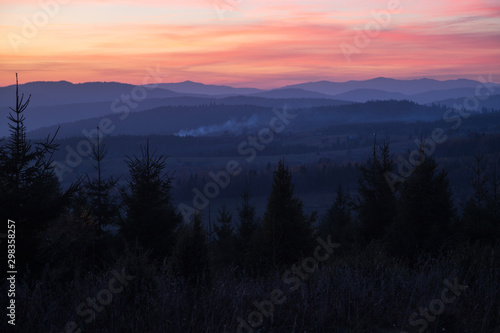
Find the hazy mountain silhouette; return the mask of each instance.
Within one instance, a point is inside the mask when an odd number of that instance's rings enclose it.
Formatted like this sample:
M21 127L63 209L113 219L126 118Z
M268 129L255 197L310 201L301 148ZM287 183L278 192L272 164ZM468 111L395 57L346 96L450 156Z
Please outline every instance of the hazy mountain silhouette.
M264 90L253 88L236 88L228 86L220 85L209 85L201 83L190 81L183 81L185 82L173 83L163 83L159 84L159 87L180 93L190 93L210 95L221 95L250 94L259 92Z
M66 104L81 103L86 103L112 101L116 99L120 99L122 95L131 95L134 85L114 82L94 82L75 84L65 81L59 81L57 82L32 82L19 85L19 91L27 95L32 95L31 106L42 106ZM15 85L0 88L0 106L10 106L14 105L15 101L12 96L15 96ZM165 89L152 89L146 90L148 98L161 98L186 96L186 93L178 93Z
M343 100L349 100L357 102L364 102L372 100L410 100L410 96L399 93L385 91L381 90L371 89L357 89L339 94L334 96L337 98Z
M470 88L464 87L466 88L459 88L443 90L428 91L423 93L412 95L410 96L412 100L418 103L425 104L441 100L452 98L460 98L470 96L474 96L476 88Z
M440 81L432 79L400 80L380 77L378 78L362 81L333 82L327 81L312 82L286 86L286 88L296 88L319 92L324 94L333 95L337 95L349 91L357 89L371 89L384 90L390 92L395 92L409 95L422 93L434 90L443 90L459 88L474 88L480 83L477 81L464 79Z
M164 106L140 112L130 113L126 119L120 120L117 114L106 116L111 119L116 127L112 135L126 134L137 135L165 134L198 135L231 133L236 134L255 129L268 127L270 119L274 116L272 108L252 105L206 104L195 106ZM335 124L362 123L372 123L388 121L429 121L441 119L444 110L442 108L426 106L407 101L380 101L376 102L358 103L333 106L323 106L292 109L290 113L298 116L286 128L290 131L311 130ZM102 118L98 117L65 124L60 128L59 137L81 136L82 130L90 130L96 127ZM28 136L40 138L55 131L56 127L52 126L31 131Z
M197 106L213 104L226 105L251 105L257 107L274 107L281 108L286 105L291 108L305 108L327 106L335 106L377 100L407 100L423 104L440 104L452 106L456 103L463 104L464 99L475 94L480 83L472 80L456 80L440 81L427 79L413 80L399 80L382 78L363 81L333 82L326 81L307 83L265 91L252 88L234 88L226 86L207 85L190 81L160 84L157 87L170 87L183 92L177 92L162 88L148 89L144 100L132 101L134 107L127 106L131 112L142 111L165 106ZM57 82L31 82L19 86L20 92L32 95L26 123L31 130L63 123L68 123L96 117L102 117L113 113L113 107L125 107L124 97L130 97L133 91L138 91L134 85L114 82L95 82L76 84L65 81ZM15 85L0 88L0 115L8 116L9 106L15 105ZM493 97L480 101L481 107L500 109L500 98ZM500 93L500 85L490 84L496 94ZM8 129L4 128L0 130L0 136L7 135ZM123 100L117 104L112 103L117 100ZM488 92L483 87L482 94ZM235 114L240 111L233 109Z
M186 96L208 98L223 98L233 96L251 96L269 98L328 98L341 100L363 102L368 100L397 99L407 99L421 103L428 103L435 101L469 96L480 83L476 81L463 79L457 80L440 81L427 79L411 80L399 80L384 78L377 78L372 80L360 81L335 82L325 81L305 83L269 90L263 90L252 88L235 88L227 86L208 85L189 81L178 83L160 83L157 89L147 90L146 99L159 98L169 98ZM81 103L110 102L132 93L135 85L113 82L94 82L75 84L65 81L57 82L33 82L20 85L20 91L32 95L31 107ZM15 103L12 97L15 93L15 86L0 87L0 107L11 106ZM491 85L500 91L500 85Z
M500 94L496 94L491 96L484 100L477 99L478 104L478 108L481 109L484 107L490 109L500 109ZM449 107L453 107L457 105L461 107L465 104L465 100L469 97L463 97L459 98L454 98L432 102L435 104L443 105ZM471 106L473 106L476 104L471 102ZM496 92L500 93L500 89ZM473 94L469 96L474 96Z
M249 105L260 107L283 108L285 105L290 108L303 108L323 106L333 106L353 103L348 101L341 101L333 99L295 98L268 98L249 96L234 96L218 99L210 97L181 96L183 97L159 98L155 98L147 99L138 103L136 108L129 108L130 112L135 112L142 111L164 106L194 106L214 104L233 105ZM58 124L74 122L91 118L108 116L113 113L112 108L112 102L95 102L91 103L82 103L28 107L27 112L26 124L30 130L35 130L39 128L51 126ZM8 127L0 128L0 137L4 136L8 134ZM2 109L6 116L8 108L5 105ZM120 102L119 107L127 105Z
M474 96L476 88L454 88L456 89L439 90L427 91L423 93L409 95L396 92L391 92L383 90L373 89L358 89L335 95L334 98L341 100L345 100L357 102L364 102L372 100L409 100L421 104L426 104L443 100L449 99L464 98L470 96ZM500 104L497 103L495 107L500 108ZM496 91L500 92L500 88Z
M268 91L261 92L251 95L254 96L269 98L321 98L332 99L337 98L333 96L321 93L302 89L294 88L279 88L281 89L276 89Z
M258 97L253 95L251 96L233 96L222 98L217 100L217 103L232 105L252 105L268 107L274 107L281 108L285 106L285 105L290 108L301 108L323 106L334 106L339 105L352 104L352 101L338 100L332 97L328 98L299 98L295 97L283 98Z

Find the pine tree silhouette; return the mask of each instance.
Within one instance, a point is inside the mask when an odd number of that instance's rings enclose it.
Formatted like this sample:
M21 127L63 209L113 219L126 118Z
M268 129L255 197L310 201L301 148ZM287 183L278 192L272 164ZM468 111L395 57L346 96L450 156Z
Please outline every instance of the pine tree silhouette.
M239 224L236 237L237 258L239 266L244 269L252 269L258 262L258 235L259 227L255 218L255 212L256 208L250 204L250 198L248 189L244 188L242 196L242 203L238 208Z
M37 254L40 247L45 241L39 237L41 232L47 228L49 222L56 220L70 204L72 196L78 188L79 182L72 185L63 193L52 165L53 160L52 156L59 146L54 143L57 132L52 136L48 136L45 141L33 143L27 139L24 113L30 104L31 96L24 100L24 94L19 95L18 77L16 73L16 103L8 117L10 134L5 145L0 148L0 209L3 221L11 220L15 221L16 233L16 261L19 271L28 265L36 272L43 266L43 258L37 258ZM5 222L2 227L6 226Z
M337 188L335 201L328 211L320 226L320 232L324 237L330 235L333 241L341 244L343 249L349 249L354 242L355 238L355 229L352 221L350 207L352 204L351 199L344 189L341 183Z
M473 170L473 176L471 181L471 185L474 190L473 194L466 202L463 206L463 212L461 222L462 232L465 239L475 243L477 241L494 243L500 236L498 227L498 222L496 217L497 213L496 209L498 204L494 202L498 199L494 196L498 194L498 189L494 184L499 184L494 171L492 181L489 180L486 173L486 161L484 155L479 153L474 157L475 163Z
M213 227L217 238L216 243L216 253L220 264L227 266L235 263L235 240L233 232L232 215L229 211L225 205L218 210L217 224Z
M141 146L141 156L126 157L130 175L127 185L121 192L127 215L121 230L130 243L139 245L147 249L152 249L151 257L162 260L171 253L175 240L176 230L183 220L180 213L176 211L171 199L172 175L166 170L166 156L150 152L149 140L145 147Z
M210 263L208 253L208 248L206 234L202 224L202 215L197 211L194 215L192 224L181 228L173 254L172 262L175 270L182 276L183 276L190 285L204 285L210 282Z
M358 191L359 197L355 207L358 213L358 217L360 224L360 232L362 240L366 245L374 240L381 240L385 235L386 230L392 223L396 214L396 197L385 178L386 172L392 172L394 167L394 162L391 156L388 143L384 143L379 146L377 151L376 141L374 141L372 156L365 165L360 168L362 175L358 181L359 187Z
M416 166L414 172L403 184L401 190L398 216L388 235L388 243L395 254L412 258L422 252L433 253L435 254L444 247L452 235L451 224L454 218L454 211L451 192L446 171L437 171L437 164L434 158L426 156L421 146L420 155L420 164Z
M316 218L316 213L309 215L304 214L302 201L294 196L294 186L291 173L285 165L284 161L280 160L274 172L272 190L268 200L263 222L262 251L270 265L285 265L293 263L301 257L309 254L312 246L313 237L312 226Z
M116 188L119 179L116 179L112 176L108 178L102 178L102 162L107 154L107 150L105 146L100 143L99 127L97 127L97 144L93 146L90 156L95 162L94 168L97 170L97 177L92 179L87 176L84 184L85 194L89 200L88 205L90 212L96 223L96 229L97 235L101 235L105 233L109 227L117 224L119 220L119 207L116 198L113 193Z

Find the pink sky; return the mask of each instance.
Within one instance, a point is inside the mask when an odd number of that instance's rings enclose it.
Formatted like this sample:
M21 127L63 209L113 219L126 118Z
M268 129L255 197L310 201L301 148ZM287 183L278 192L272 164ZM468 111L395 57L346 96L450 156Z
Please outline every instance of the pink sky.
M242 87L272 88L288 84L324 80L341 81L379 77L452 79L459 78L477 79L478 75L492 74L496 82L500 82L500 3L496 0L394 0L384 1L352 0L347 2L338 0L271 0L188 0L182 1L140 0L2 0L0 7L0 86L13 84L17 71L22 82L67 80L72 82L101 81L116 81L141 84L149 67L161 67L163 82L195 81L210 84L225 84ZM372 13L388 12L378 24ZM341 50L353 50L349 61ZM43 10L41 3L52 4ZM26 27L34 24L35 30Z

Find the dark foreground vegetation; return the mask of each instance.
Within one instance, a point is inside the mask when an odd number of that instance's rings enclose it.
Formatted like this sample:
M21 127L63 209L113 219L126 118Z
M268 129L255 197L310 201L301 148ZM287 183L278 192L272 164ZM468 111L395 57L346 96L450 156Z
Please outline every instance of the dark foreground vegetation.
M98 142L92 147L97 177L82 176L71 186L63 190L54 172L52 157L57 147L52 136L42 143L33 143L26 139L24 112L30 102L17 95L16 104L9 117L10 137L0 145L0 209L3 221L14 220L16 227L16 330L22 332L423 332L497 332L500 328L500 203L496 163L489 163L482 154L477 154L471 175L471 195L457 213L446 171L439 168L424 140L413 160L413 168L402 177L388 143L375 141L372 153L360 167L357 194L352 196L339 184L331 184L337 196L325 216L304 212L302 201L295 195L292 175L283 159L275 167L264 215L258 217L249 192L242 187L241 201L234 216L228 207L219 208L216 221L205 227L199 211L181 211L173 204L172 189L173 174L167 169L166 158L146 142L140 154L126 157L129 174L125 184L120 186L115 178L102 176L102 164L108 150ZM4 314L1 329L14 329ZM6 262L7 247L2 239L2 262ZM10 288L2 268L3 291Z
M101 290L109 288L108 283L114 276L111 267L102 270L94 269L79 277L66 282L51 280L49 276L30 283L23 279L17 296L22 318L17 325L21 332L64 332L74 320L84 332L238 332L238 317L248 320L250 314L260 310L253 304L270 300L270 293L276 289L282 290L287 300L268 311L273 317L263 317L263 324L253 332L415 332L427 326L427 332L498 332L499 290L498 248L465 247L438 258L423 257L415 261L412 267L396 259L387 257L376 247L346 255L338 255L322 265L295 291L283 283L281 276L287 268L277 268L267 275L258 277L237 274L234 269L220 270L213 274L211 284L194 286L176 274L170 265L155 265L142 254L124 254L113 264L118 271L125 267L126 273L135 276L120 294L114 294L110 305L99 305L103 311L90 312L91 306L87 304L87 298L96 298ZM431 301L441 298L441 292L446 287L442 280L448 279L452 284L455 277L467 287L438 317L429 312L433 322L420 315L413 320L420 323L412 326L409 321L410 316L421 308L428 308ZM82 303L86 304L81 310L84 316L79 315L77 308ZM252 332L242 328L240 332ZM79 332L71 329L66 332Z

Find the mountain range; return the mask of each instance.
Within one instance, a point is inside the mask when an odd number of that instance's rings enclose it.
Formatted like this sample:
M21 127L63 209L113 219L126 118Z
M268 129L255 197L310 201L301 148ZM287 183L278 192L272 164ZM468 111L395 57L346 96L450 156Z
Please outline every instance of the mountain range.
M124 106L131 112L138 112L165 106L189 106L215 104L228 105L252 105L262 107L282 107L301 108L327 106L334 106L378 100L406 100L421 104L438 104L447 106L462 105L478 93L483 97L475 99L480 107L500 109L500 85L495 83L482 83L478 81L464 79L440 81L431 79L401 80L380 77L372 80L339 82L324 81L295 84L268 90L253 88L238 88L220 85L210 85L189 81L174 83L158 83L154 89L148 86L135 86L130 84L115 82L91 82L74 84L66 81L50 82L32 82L19 85L20 92L31 96L27 126L31 130L63 123L68 123L111 114L119 108ZM5 87L0 87L0 113L7 116L9 108L15 105L15 84ZM1 126L0 137L7 134L7 126Z

